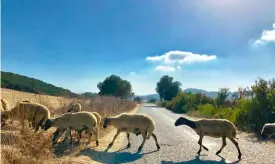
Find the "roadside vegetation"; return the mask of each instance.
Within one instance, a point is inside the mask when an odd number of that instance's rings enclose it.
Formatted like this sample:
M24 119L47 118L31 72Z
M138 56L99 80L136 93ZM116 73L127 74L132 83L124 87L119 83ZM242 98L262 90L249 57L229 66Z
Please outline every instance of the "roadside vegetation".
M160 96L161 101L157 102L157 105L164 107L176 113L185 113L194 116L209 118L222 118L227 119L231 121L240 129L244 131L253 132L259 134L264 124L270 122L275 122L275 79L265 80L260 78L256 80L254 85L246 88L239 88L237 92L232 93L230 98L230 90L227 88L220 88L218 94L216 98L212 98L200 93L193 94L189 92L185 93L180 89L180 82L173 82L173 78L168 76L163 76L158 83L156 89ZM168 92L169 89L173 89L171 90Z
M60 97L43 94L28 93L26 92L11 90L12 89L1 88L1 98L6 99L9 103L11 109L19 101L28 100L42 104L49 108L52 117L64 114L67 110L71 102L80 102L82 106L82 110L94 112L98 112L103 118L107 116L113 116L124 112L128 112L132 110L136 107L136 101L126 99L133 94L131 84L117 76L113 75L108 77L102 82L98 84L99 90L99 94L89 94L86 92L86 96L70 98L72 97ZM65 155L75 154L80 151L81 147L77 148L73 148L68 145L61 144L57 147L53 147L51 144L51 139L54 129L46 132L41 130L36 134L26 126L23 132L18 121L12 121L14 122L1 128L1 163L7 164L44 163L63 163L59 160ZM102 129L101 127L99 137L103 137L109 133L110 129ZM82 142L86 142L84 138L82 138ZM48 94L47 87L42 89L45 89Z

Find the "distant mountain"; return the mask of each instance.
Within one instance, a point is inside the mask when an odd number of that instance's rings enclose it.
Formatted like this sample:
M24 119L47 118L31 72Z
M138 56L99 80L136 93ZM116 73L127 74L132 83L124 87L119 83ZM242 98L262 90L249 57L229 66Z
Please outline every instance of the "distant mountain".
M201 89L192 88L188 88L183 91L185 92L191 92L192 94L201 93L202 93L209 97L216 98L218 93L217 91L208 91Z
M201 89L192 88L188 88L183 91L185 92L191 92L192 94L201 93L205 94L207 96L212 98L216 98L218 93L217 91L208 91ZM158 94L150 94L148 95L140 95L139 98L140 96L142 100L149 100L153 98L157 100L159 100L160 99ZM228 95L229 99L231 96L231 92L229 96Z
M157 101L160 100L159 95L157 94L150 94L148 95L139 95L138 98L139 96L142 100L146 100L147 101L152 99L156 99Z

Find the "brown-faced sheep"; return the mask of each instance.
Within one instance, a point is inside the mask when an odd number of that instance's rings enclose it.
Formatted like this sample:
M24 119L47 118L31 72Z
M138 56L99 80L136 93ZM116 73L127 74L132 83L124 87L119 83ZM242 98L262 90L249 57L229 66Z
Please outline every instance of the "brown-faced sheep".
M94 133L96 138L96 143L97 147L99 143L98 140L98 133L97 120L95 116L90 112L84 111L80 111L82 112L72 113L66 113L59 117L52 119L48 119L45 124L44 123L43 129L47 130L51 127L56 127L60 130L58 130L54 133L52 141L54 145L58 139L63 133L64 131L68 131L75 130L75 131L86 130L86 131L90 136L87 144L88 144L92 141L91 140L92 133ZM70 132L70 137L72 140L71 134ZM67 134L66 132L66 137L64 138L67 138Z
M131 143L130 145L129 133L132 133L137 135L142 134L143 140L142 144L139 146L138 151L141 151L145 143L146 139L148 139L152 136L154 138L158 151L160 147L158 143L156 135L154 133L155 128L155 124L152 118L149 116L145 114L135 114L123 113L121 114L113 117L109 117L105 118L103 125L103 128L106 128L109 124L117 129L117 131L112 141L109 145L109 149L112 146L115 140L120 133L121 132L126 132L127 134L128 143L127 147L130 147Z
M201 150L201 147L208 151L208 147L207 149L202 143L202 140L204 136L208 136L216 138L218 138L222 137L222 141L223 143L221 148L215 153L218 155L226 145L226 138L229 138L236 147L239 153L238 157L240 160L242 155L237 142L236 142L234 138L236 138L236 129L233 123L228 120L224 119L204 119L196 120L196 121L188 119L184 117L179 117L176 121L174 125L177 126L182 125L186 125L193 129L200 137L198 142L200 146L199 151L196 153L200 154Z
M73 112L73 113L81 111L82 107L80 103L72 103L69 108L68 111L69 112Z
M8 111L9 109L8 101L2 98L1 101L1 107L0 105L1 109L1 112ZM6 124L6 120L3 116L1 119L1 126L5 126Z
M36 103L22 102L18 102L14 108L8 111L3 112L1 113L2 117L7 118L14 120L19 120L22 126L22 130L24 127L24 120L28 120L29 122L33 122L35 126L35 132L37 132L38 131L40 126L42 126L44 121L50 118L50 112L48 109L48 108L41 104Z
M9 110L9 106L8 101L2 98L1 99L1 112L4 111L8 111Z
M97 124L98 130L100 129L101 117L97 112L90 112L95 116L97 120ZM63 129L56 128L58 129L53 133L56 135L58 134L60 137L65 131L65 129L61 130ZM82 137L81 133L87 129L84 128L82 129L78 131L77 130L78 136L78 140L79 138L78 143ZM66 136L62 142L66 140L67 139ZM72 143L72 138L71 141ZM86 133L87 135L87 132Z
M262 138L265 140L271 137L271 136L275 136L275 123L266 123L263 127L261 133Z

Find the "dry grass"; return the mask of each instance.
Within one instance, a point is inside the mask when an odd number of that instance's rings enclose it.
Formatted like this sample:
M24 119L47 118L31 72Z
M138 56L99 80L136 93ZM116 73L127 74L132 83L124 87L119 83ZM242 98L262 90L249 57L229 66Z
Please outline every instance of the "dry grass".
M60 163L58 158L63 156L78 153L76 152L80 150L81 146L77 145L73 145L76 147L71 147L71 145L63 144L59 144L58 146L54 147L51 146L51 136L55 128L48 132L40 131L36 134L33 133L34 131L27 128L27 126L22 132L18 123L19 122L14 121L13 124L5 126L1 130L1 163L6 164L41 163ZM1 97L7 100L11 109L18 101L27 100L40 103L46 106L50 109L52 116L56 116L65 113L67 109L69 104L74 101L80 102L82 105L82 109L86 111L95 111L99 113L103 118L107 116L116 115L123 112L127 112L135 108L136 104L132 101L122 100L112 97L100 97L100 96L85 100L81 99L67 99L67 98L51 96L34 94L16 91L8 89L1 89ZM111 129L100 129L100 138L106 136ZM86 142L84 138L82 142Z

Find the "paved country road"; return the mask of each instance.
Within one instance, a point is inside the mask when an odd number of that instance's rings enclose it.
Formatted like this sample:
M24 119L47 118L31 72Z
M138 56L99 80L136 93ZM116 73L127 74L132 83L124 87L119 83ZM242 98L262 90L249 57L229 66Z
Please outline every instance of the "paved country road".
M243 155L242 160L238 161L236 148L228 138L227 141L227 145L220 154L220 156L215 155L215 152L222 146L222 138L217 139L209 137L204 137L203 142L204 145L209 148L208 152L203 149L200 156L197 156L197 152L199 147L198 142L199 137L191 128L184 126L175 127L174 123L177 118L181 116L180 114L175 114L163 108L157 107L151 104L143 104L138 112L148 114L153 118L156 124L156 129L155 134L157 135L161 149L158 152L152 137L148 140L146 142L141 152L137 154L137 150L142 141L141 135L137 136L130 134L131 144L131 148L125 149L127 142L126 138L121 145L122 150L111 152L95 152L97 151L90 152L93 160L102 163L134 163L143 164L141 163L150 164L188 164L207 163L212 164L235 163L275 164L275 144L271 143L259 142L254 138L245 133L237 134L239 146ZM119 135L126 135L124 132Z

